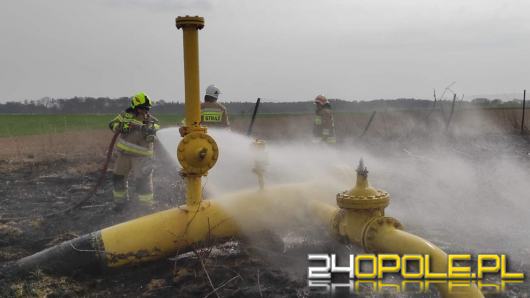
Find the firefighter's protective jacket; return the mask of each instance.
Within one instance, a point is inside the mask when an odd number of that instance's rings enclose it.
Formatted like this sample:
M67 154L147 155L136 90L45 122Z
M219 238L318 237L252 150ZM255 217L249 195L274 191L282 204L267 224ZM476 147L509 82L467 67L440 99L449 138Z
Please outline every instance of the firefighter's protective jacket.
M230 127L227 110L225 106L217 102L202 102L201 105L201 123L208 127Z
M136 115L131 108L117 115L109 124L109 128L114 132L120 131L121 133L117 141L116 146L119 152L134 156L153 157L153 144L156 132L160 128L158 119L147 113L144 119L140 115Z
M314 122L313 132L315 137L322 139L322 141L329 143L335 143L335 132L333 114L331 107L329 103L322 105L317 105L316 113L315 117Z

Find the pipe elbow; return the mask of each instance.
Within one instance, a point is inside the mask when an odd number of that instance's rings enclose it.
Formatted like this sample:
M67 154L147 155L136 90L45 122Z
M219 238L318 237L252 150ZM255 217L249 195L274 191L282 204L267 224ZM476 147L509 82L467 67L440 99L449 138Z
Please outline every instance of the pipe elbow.
M433 272L445 273L448 269L448 256L443 250L425 239L402 230L401 224L395 219L388 217L377 217L367 223L363 232L363 246L367 252L385 253L429 255L432 263L432 268ZM480 290L474 285L462 289L457 291L451 291L447 283L437 284L436 285L442 297L449 298L463 297L470 298L477 298L484 297Z

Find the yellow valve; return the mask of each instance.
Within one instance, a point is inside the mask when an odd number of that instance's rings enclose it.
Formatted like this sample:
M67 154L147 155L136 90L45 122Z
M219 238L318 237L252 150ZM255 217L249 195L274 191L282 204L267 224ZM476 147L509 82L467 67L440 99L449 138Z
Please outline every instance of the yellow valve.
M419 237L403 231L403 227L399 221L393 218L384 216L384 209L389 205L390 197L387 192L371 187L368 181L368 171L361 159L357 171L357 178L355 187L350 190L337 194L337 204L340 208L335 214L331 209L315 206L322 211L317 212L319 218L325 218L332 216L330 223L331 233L341 240L361 245L366 252L374 253L425 254L431 256L435 272L445 272L447 268L447 255L440 249L431 243ZM438 288L443 297L483 297L479 289L473 286L463 290L461 294L451 293L446 284L437 284Z
M252 144L256 150L263 150L261 151L265 150L266 144L267 143L263 140L259 139L255 139L255 140Z
M218 158L219 150L218 152L218 147L214 139L210 136L201 132L192 132L183 137L183 138L179 144L177 150L177 156L179 161L183 168L186 175L193 175L202 176L207 174L208 170L214 166Z
M362 158L357 169L357 178L355 187L349 191L347 191L337 194L337 203L340 208L349 209L383 209L389 205L390 197L388 193L384 191L375 189L369 185L368 178L368 171L364 164Z

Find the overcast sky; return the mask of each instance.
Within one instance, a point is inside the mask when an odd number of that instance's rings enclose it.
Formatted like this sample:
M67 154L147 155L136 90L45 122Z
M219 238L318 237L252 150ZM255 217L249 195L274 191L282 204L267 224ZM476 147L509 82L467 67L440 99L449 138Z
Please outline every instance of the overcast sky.
M205 16L206 26L200 33L201 89L214 82L222 91L222 100L253 100L258 97L274 100L310 100L320 93L332 98L355 100L404 97L431 98L433 88L441 89L455 80L454 90L465 95L514 93L530 87L530 0L265 0L1 0L0 5L0 101L81 96L128 96L143 90L156 99L183 100L183 85L182 32L175 28L175 17L187 14Z

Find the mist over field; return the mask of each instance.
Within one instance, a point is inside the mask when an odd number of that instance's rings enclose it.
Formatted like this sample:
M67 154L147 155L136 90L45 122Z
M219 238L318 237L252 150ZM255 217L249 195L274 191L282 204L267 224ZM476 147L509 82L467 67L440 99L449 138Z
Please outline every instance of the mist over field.
M335 148L309 141L293 140L272 141L267 143L266 152L268 159L265 182L267 186L298 182L310 182L321 186L330 196L321 200L336 206L334 194L352 188L354 184L355 170L361 157L369 171L369 180L372 186L390 192L391 202L386 214L400 220L408 230L434 242L450 252L485 253L507 253L518 267L527 263L527 257L530 253L530 232L525 228L530 225L528 185L530 178L530 147L528 141L517 135L506 135L492 129L498 125L478 115L473 120L483 124L462 129L457 127L448 135L444 130L430 135L412 134L390 139L371 138L346 140ZM257 178L252 172L254 161L251 145L253 139L240 134L223 130L208 130L220 146L220 155L218 163L202 181L209 196L213 198L243 189L258 189ZM161 143L169 152L173 152L180 137L175 129L164 129L159 134ZM420 132L425 123L415 123Z

